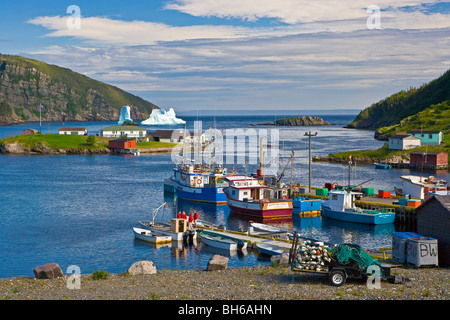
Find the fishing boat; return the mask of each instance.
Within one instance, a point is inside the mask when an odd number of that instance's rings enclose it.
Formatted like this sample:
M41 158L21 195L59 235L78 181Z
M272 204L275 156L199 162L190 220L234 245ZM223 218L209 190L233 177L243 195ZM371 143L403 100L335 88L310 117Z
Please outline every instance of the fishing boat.
M378 169L391 169L392 167L391 165L387 164L378 163L374 163L375 168Z
M288 251L284 248L280 246L267 244L258 242L256 243L255 244L256 247L261 253L272 256L275 255L279 255L284 253L288 253Z
M223 191L223 189L229 185L224 179L227 174L227 169L220 166L209 167L205 165L183 164L175 166L173 176L170 181L166 182L171 184L178 198L186 200L219 204L226 204L226 197Z
M172 237L160 234L156 232L148 230L149 229L144 229L133 227L133 231L135 236L135 238L148 242L157 244L164 243L168 243L172 241Z
M234 176L228 176L224 178L229 182L229 187L224 188L224 192L227 198L227 203L231 210L237 213L252 219L283 219L292 218L292 208L293 210L292 200L286 199L266 198L264 191L268 186L263 184L259 179L252 177L238 175Z
M372 210L366 210L355 206L355 197L362 195L362 193L345 190L331 190L329 193L329 200L322 202L322 216L341 221L358 223L374 225L394 223L395 217L395 212L388 210L390 209Z
M199 234L200 239L207 245L220 249L225 250L233 251L238 249L243 250L247 248L247 242L222 235L217 233L205 231L200 231Z

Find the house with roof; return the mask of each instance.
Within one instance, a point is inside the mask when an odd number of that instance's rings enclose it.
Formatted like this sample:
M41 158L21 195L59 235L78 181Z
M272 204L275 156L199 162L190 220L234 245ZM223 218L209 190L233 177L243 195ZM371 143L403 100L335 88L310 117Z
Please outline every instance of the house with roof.
M389 137L389 149L392 150L407 150L419 147L421 146L421 139L417 137L412 135L408 135L407 133L397 133L396 135Z
M424 145L438 145L442 143L444 136L442 132L438 130L426 130L412 129L414 130L409 130L407 133L408 135L417 137L421 139L421 144Z
M450 265L450 195L435 195L425 201L416 209L417 221L417 233L423 236L430 237L438 240L438 257L439 265Z
M65 127L61 127L63 128L59 128L59 134L64 135L87 135L87 128L77 128Z
M182 143L184 138L185 132L182 128L178 130L158 130L152 133L151 134L153 138L155 141L175 143ZM186 139L186 143L192 143L197 140L197 136L201 137L200 138L200 142L205 144L205 132L200 135L195 135L195 133L189 132L187 132Z
M118 138L122 137L133 138L146 138L147 134L147 130L143 128L136 126L132 126L114 125L116 126L111 126L100 130L100 135L104 137L111 138Z

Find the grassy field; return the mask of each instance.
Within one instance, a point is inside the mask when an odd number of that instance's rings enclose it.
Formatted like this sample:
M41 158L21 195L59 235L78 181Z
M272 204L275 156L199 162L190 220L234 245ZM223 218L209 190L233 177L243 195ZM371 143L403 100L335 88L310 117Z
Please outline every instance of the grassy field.
M58 149L70 150L107 149L108 139L100 137L95 137L95 141L92 145L86 141L88 136L69 135L49 134L39 134L38 134L7 137L0 140L0 144L8 144L17 142L25 149L29 150L38 148L43 145L52 150L60 150Z
M30 150L39 150L43 149L43 146L52 150L80 151L87 150L95 151L108 150L108 142L110 139L98 136L89 136L50 134L39 134L27 135L22 135L4 138L0 140L0 146L8 144L18 143L23 149ZM137 148L155 148L172 147L176 145L172 143L150 142L137 143Z

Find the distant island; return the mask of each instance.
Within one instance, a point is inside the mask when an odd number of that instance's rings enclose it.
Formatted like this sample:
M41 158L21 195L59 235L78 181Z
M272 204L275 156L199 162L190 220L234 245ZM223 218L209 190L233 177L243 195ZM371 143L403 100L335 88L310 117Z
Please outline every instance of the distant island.
M314 116L298 116L300 117L295 117L285 118L279 119L272 123L250 124L248 125L251 126L318 126L331 125L328 121L324 121L322 118Z

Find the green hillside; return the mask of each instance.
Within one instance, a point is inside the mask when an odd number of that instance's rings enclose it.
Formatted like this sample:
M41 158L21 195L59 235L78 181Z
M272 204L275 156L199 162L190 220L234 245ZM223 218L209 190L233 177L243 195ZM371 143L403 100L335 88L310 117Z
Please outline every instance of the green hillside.
M398 129L406 129L406 123L411 129L414 126L419 129L421 125L424 130L431 130L432 126L436 129L444 129L441 124L446 121L434 123L432 109L440 111L442 116L448 116L448 113L444 112L448 105L450 98L450 69L440 77L418 88L412 88L406 91L403 90L394 94L389 97L374 104L360 112L353 122L347 125L346 128L371 129L377 129L385 127L389 127L403 123ZM418 115L421 111L425 111L425 113ZM382 138L387 137L383 134ZM449 118L446 119L448 124Z
M4 55L0 54L0 124L9 124L24 121L34 121L39 120L39 107L41 103L44 107L42 117L45 121L106 121L117 120L122 107L126 105L131 106L131 115L134 120L145 120L154 109L159 107L136 96L126 92L114 86L108 85L67 69L54 65L50 65L40 61L17 56Z

